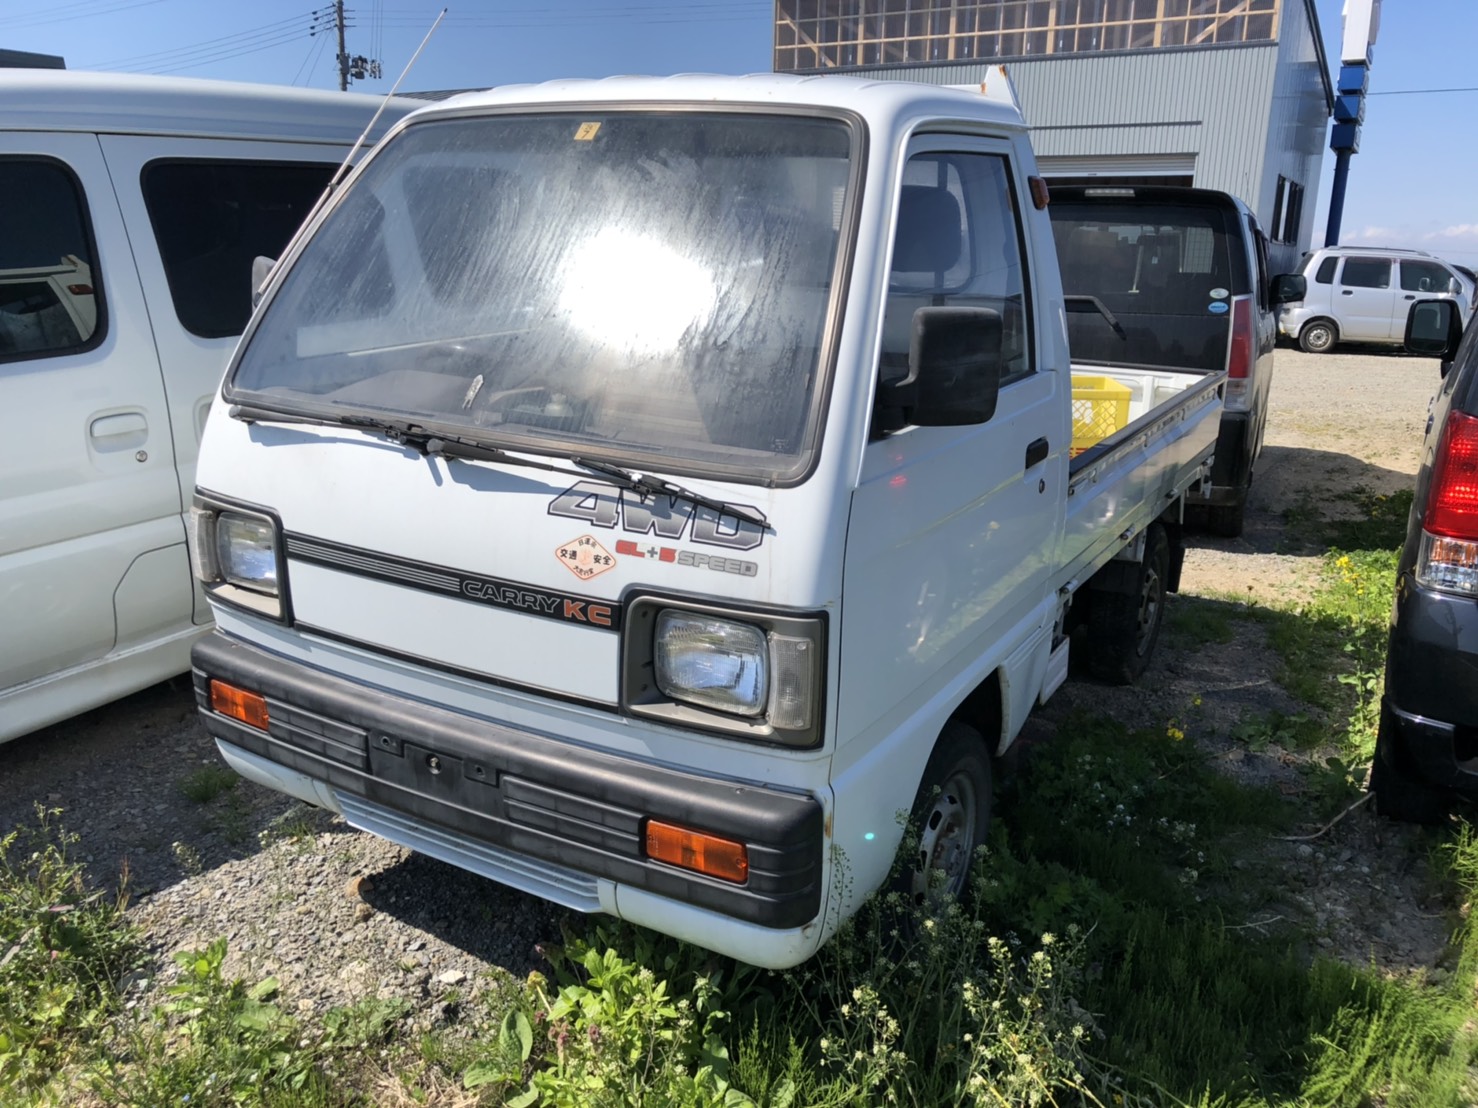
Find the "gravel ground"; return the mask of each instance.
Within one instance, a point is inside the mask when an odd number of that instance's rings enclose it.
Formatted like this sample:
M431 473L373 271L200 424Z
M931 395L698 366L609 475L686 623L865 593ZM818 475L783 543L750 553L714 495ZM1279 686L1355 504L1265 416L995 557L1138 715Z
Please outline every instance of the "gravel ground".
M182 789L207 781L220 759L198 725L188 681L182 678L0 747L0 828L28 819L36 803L59 808L96 880L114 885L127 872L132 916L161 956L227 935L235 973L280 976L285 1002L307 1012L373 995L406 997L427 1026L446 1016L446 996L526 974L538 961L534 943L557 937L562 910L351 830L338 821L241 780L204 801L190 800ZM1328 508L1330 494L1358 487L1386 493L1410 486L1430 396L1438 379L1434 362L1391 355L1345 354L1318 356L1279 350L1267 442L1243 539L1198 539L1187 560L1184 590L1205 595L1250 592L1254 598L1289 599L1308 587L1318 556L1288 540L1283 515ZM1415 832L1378 821L1366 808L1315 842L1269 846L1287 881L1269 892L1267 914L1314 921L1325 949L1366 965L1371 957L1394 970L1435 965L1446 936L1439 911L1424 903L1424 858ZM1205 700L1195 736L1236 773L1296 791L1300 778L1293 760L1273 753L1251 754L1226 739L1227 730L1247 714L1296 708L1271 678L1277 662L1259 629L1251 628L1232 644L1185 651L1169 635L1138 690L1113 690L1072 680L1030 724L1029 738L1048 738L1075 707L1106 709L1131 724L1162 725L1200 694Z

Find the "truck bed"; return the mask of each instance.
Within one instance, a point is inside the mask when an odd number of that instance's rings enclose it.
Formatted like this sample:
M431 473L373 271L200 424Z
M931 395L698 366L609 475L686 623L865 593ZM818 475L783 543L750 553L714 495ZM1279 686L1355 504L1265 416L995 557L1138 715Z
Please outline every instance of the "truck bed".
M1074 591L1137 536L1183 493L1209 477L1211 459L1216 445L1226 372L1195 369L1124 369L1094 364L1073 367L1074 372L1109 377L1130 388L1129 423L1071 460L1060 585Z

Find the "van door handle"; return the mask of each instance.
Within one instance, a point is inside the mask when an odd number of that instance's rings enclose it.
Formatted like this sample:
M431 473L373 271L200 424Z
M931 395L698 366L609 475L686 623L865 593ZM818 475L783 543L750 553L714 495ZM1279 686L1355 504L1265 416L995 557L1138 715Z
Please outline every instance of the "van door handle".
M1354 291L1346 289L1341 291L1341 295L1348 296L1352 296Z
M108 452L135 449L144 445L148 436L148 423L142 412L125 412L93 418L89 423L89 435L95 449L101 452Z
M1025 469L1029 470L1047 458L1049 453L1049 443L1047 438L1039 437L1027 446L1025 454Z

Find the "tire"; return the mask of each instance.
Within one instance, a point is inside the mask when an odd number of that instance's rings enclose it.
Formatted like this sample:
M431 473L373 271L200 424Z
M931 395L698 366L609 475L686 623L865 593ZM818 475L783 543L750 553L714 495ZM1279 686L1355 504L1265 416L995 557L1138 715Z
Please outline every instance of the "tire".
M1393 740L1386 712L1383 712L1368 788L1374 797L1374 806L1379 814L1394 821L1431 826L1445 823L1449 814L1449 796L1444 791L1417 780L1396 767L1391 761Z
M1163 623L1170 561L1169 539L1163 525L1153 524L1147 532L1143 560L1137 565L1111 563L1104 571L1115 570L1122 579L1104 582L1104 587L1093 587L1089 601L1087 661L1090 672L1099 679L1114 684L1131 684L1144 673L1152 656Z
M917 851L900 869L895 887L919 907L936 899L959 898L967 891L976 849L986 841L992 809L993 776L990 753L981 734L967 725L951 720L944 728L927 763L912 810L910 834L918 833Z
M1338 329L1332 321L1325 319L1316 319L1308 323L1301 329L1298 340L1299 345L1302 350L1309 353L1329 353L1338 342Z
M1244 504L1213 506L1205 509L1205 528L1210 534L1226 538L1235 538L1240 536L1244 530L1246 505Z

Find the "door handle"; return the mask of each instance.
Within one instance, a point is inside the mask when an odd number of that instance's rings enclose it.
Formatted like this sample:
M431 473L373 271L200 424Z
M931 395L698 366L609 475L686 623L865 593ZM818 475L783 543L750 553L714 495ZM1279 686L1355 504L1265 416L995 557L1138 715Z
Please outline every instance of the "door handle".
M1040 437L1027 445L1025 453L1025 469L1030 469L1047 458L1049 453L1049 443L1047 438Z
M1348 296L1352 296L1354 291L1350 290L1341 290L1341 295Z
M89 423L89 435L95 449L101 452L107 452L134 449L143 445L148 438L148 424L142 412L125 412L92 418Z
M1408 294L1404 296L1404 300L1410 301L1416 299L1415 294Z

